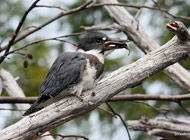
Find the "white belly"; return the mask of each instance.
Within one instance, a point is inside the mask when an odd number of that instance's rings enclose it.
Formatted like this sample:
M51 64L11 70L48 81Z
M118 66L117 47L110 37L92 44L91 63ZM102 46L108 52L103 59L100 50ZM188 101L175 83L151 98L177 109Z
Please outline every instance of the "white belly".
M96 86L97 80L95 79L96 75L96 70L94 66L91 66L89 62L87 61L86 67L86 71L83 73L83 77L80 84L83 88L83 91L86 90L90 89Z

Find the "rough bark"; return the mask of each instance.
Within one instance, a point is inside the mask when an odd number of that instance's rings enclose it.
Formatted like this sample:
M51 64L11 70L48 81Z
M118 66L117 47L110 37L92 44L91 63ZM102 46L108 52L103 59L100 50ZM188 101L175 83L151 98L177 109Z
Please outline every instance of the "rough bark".
M2 81L3 88L7 91L8 95L14 97L25 97L24 92L22 90L18 85L15 78L7 71L3 69L1 69L0 72L0 78ZM25 110L31 106L28 104L15 104L18 109L21 110ZM21 111L21 113L24 113L24 111Z
M121 91L138 85L139 84L149 77L167 67L168 66L173 64L183 59L187 58L190 52L190 38L188 33L186 29L183 24L179 24L180 28L176 31L178 36L179 37L176 36L163 46L151 52L145 56L133 63L122 67L100 81L96 87L88 91L84 92L83 101L82 101L75 97L68 97L45 108L40 111L25 117L16 123L6 128L0 132L1 140L5 140L9 139L14 140L20 140L31 139L36 136L41 134L59 125L63 124L92 110L96 108L103 103ZM180 40L179 36L184 37L182 36L186 33L188 34L185 41ZM182 31L185 32L181 34Z
M163 140L189 140L190 138L190 122L188 121L182 121L171 119L163 119L151 120L146 117L143 117L139 120L127 121L127 123L129 127L129 129L136 131L143 131L150 135L152 135L162 137Z
M148 53L160 47L160 45L153 40L146 32L136 19L132 16L130 14L125 8L117 6L105 6L106 11L107 11L112 18L121 26L121 28L126 35L127 35L129 39L133 41L144 53ZM164 69L164 73L165 73L172 78L172 80L185 90L189 92L190 90L190 72L185 69L180 65L177 63L171 66ZM116 0L99 0L100 3L118 3L118 1Z
M15 78L7 71L3 69L1 69L0 72L0 79L2 82L2 86L7 92L9 96L16 97L25 97L25 95L23 91L17 83ZM22 113L26 112L22 110L26 110L31 106L28 104L15 104L18 109L21 110L21 114ZM51 136L47 137L45 137L40 140L53 140L55 139ZM46 132L46 134L49 134L49 132Z

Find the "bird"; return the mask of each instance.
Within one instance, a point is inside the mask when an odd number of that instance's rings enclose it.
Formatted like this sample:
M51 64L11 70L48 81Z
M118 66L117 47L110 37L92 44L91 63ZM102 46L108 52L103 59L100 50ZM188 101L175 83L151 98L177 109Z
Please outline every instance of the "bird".
M39 90L40 94L36 101L32 105L22 116L26 116L36 112L49 105L71 95L74 95L82 101L83 100L81 94L85 91L90 89L96 86L96 84L99 80L104 70L104 58L115 49L119 49L124 48L129 49L126 43L126 40L114 39L109 37L102 32L98 31L90 31L92 32L87 32L85 36L79 41L76 52L65 52L58 56L52 65L44 81L41 85Z

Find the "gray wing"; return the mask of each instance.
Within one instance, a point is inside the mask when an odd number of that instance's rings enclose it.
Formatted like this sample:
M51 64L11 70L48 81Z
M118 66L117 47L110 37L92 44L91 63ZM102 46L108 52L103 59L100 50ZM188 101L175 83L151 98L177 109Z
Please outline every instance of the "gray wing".
M47 75L45 80L42 84L40 88L40 94L43 95L51 97L53 97L55 96L63 90L74 84L78 83L81 79L81 75L84 69L85 65L85 61L86 57L84 54L80 53L67 52L65 53L64 53L57 58L50 69L48 74Z
M39 105L43 102L44 102L52 97L56 96L58 94L63 90L73 85L73 84L77 84L81 79L81 76L85 67L85 61L87 57L86 55L81 53L77 53L67 52L68 53L64 53L57 58L50 69L48 74L47 75L45 80L42 84L40 88L40 95L33 105L22 115L25 116L35 112L43 108L44 107Z

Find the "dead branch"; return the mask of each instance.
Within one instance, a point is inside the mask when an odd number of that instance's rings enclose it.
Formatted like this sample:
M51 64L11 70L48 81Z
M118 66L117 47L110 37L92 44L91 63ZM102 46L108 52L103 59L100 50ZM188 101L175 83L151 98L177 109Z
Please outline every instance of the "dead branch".
M68 97L63 99L58 102L54 103L39 111L35 113L25 117L16 123L0 131L1 139L3 140L7 139L18 140L23 140L35 137L42 134L47 131L61 124L63 124L73 119L93 110L106 101L115 95L124 90L138 85L146 79L156 73L168 66L181 60L186 58L190 52L190 38L188 37L186 41L182 41L176 36L168 42L163 46L151 52L145 56L133 63L126 66L124 66L108 75L108 76L101 80L96 87L90 90L83 93L83 101L82 101L75 97ZM184 25L181 23L176 31L177 34L182 35L181 32L182 31L188 32ZM92 93L95 93L95 96L92 96Z
M72 33L65 35L55 37L43 39L37 40L26 44L20 47L8 52L7 55L10 54L14 53L15 52L23 49L27 47L41 42L53 40L58 41L65 42L71 44L75 47L77 47L77 44L74 43L67 40L60 39L63 38L71 36L77 36L85 33L86 32L81 32L79 33Z
M148 9L160 11L163 13L164 13L174 18L178 18L183 19L190 20L190 17L183 16L177 15L175 15L171 13L166 9L165 9L158 7L158 4L157 7L153 7L144 5L136 5L123 3L119 3L115 1L109 2L111 1L98 1L101 2L97 4L93 4L86 7L90 8L93 7L110 6L114 6L127 7L139 9L143 8Z
M178 104L183 110L186 114L190 116L190 114L189 110L185 107L181 101L177 102Z
M75 13L76 12L83 11L81 10L87 9L85 8L93 2L92 0L80 6L69 11L63 11L59 13L59 14L52 18L47 21L34 29L16 38L12 44L13 45L20 41L28 36L41 29L53 22L58 19L64 16ZM4 46L0 49L0 51L7 49L8 45ZM7 51L6 53L8 53Z
M34 8L35 8L36 4L41 0L35 0L35 1L24 14L19 23L14 33L13 34L13 35L8 44L5 51L4 55L0 57L0 63L2 63L5 58L7 55L7 54L9 51L12 45L13 45L16 38L25 20L30 11Z
M144 8L154 10L158 10L171 16L174 18L178 18L185 19L189 20L190 18L190 17L189 17L174 15L169 12L165 9L163 9L159 7L153 7L142 5L135 5L123 3L117 3L109 2L111 3L106 3L90 4L93 2L92 0L76 8L69 11L67 11L59 6L55 6L41 5L36 5L33 7L41 7L52 8L56 8L63 11L56 16L46 22L38 27L24 34L19 37L18 37L12 41L11 45L13 45L26 37L37 31L41 29L58 19L62 17L79 11L87 9L94 7L111 6L119 6L135 8L140 9ZM4 50L8 48L8 45L7 45L0 48L0 51ZM5 55L4 57L1 58L5 58ZM6 53L8 52L7 50Z
M144 101L148 100L165 101L176 102L190 100L190 94L180 95L160 95L162 94L154 95L138 94L135 94L131 95L116 95L107 101L109 102L113 102L128 101ZM38 98L36 97L12 97L0 96L0 103L32 103L30 104L34 103L34 101Z
M141 101L136 101L134 102L139 103L147 106L151 108L160 114L161 114L167 118L167 116L162 112L168 112L171 110L167 108L158 108L151 105L145 102Z
M67 11L68 10L64 9L60 6L55 6L43 5L36 5L36 7L43 8L55 8L63 11Z
M164 9L161 9L157 2L154 0L151 1L158 7L159 11L161 11L162 14L164 18L168 18L163 10ZM166 9L166 11L167 11L167 10Z
M0 72L0 78L2 81L3 88L6 90L9 96L12 96L12 98L25 98L25 95L23 91L17 83L15 78L7 71L3 69L1 69ZM27 109L31 106L28 104L15 104L18 109L21 113L24 113L26 109ZM47 137L49 138L44 138L44 140L54 140L54 138L52 137ZM49 134L49 132L47 132L44 134ZM14 109L11 110L14 111Z
M120 26L112 25L108 25L106 26L80 26L80 28L81 28L88 31L89 30L113 30L122 31L121 27Z
M190 94L180 95L160 95L162 94L158 95L151 95L139 94L136 94L132 95L117 95L108 100L110 102L126 101L144 100L150 100L165 101L176 102L181 101L190 100Z
M1 69L0 72L0 78L2 81L3 88L6 90L9 96L13 96L8 98L15 98L19 97L21 98L25 98L25 96L23 90L20 88L15 79L9 72L3 69ZM20 110L25 110L29 107L31 106L29 104L23 105L25 104L16 104L16 107ZM21 112L24 113L24 111Z
M123 31L127 35L129 40L133 41L143 52L148 53L158 48L160 48L160 45L157 44L154 39L152 39L133 17L130 14L127 10L122 7L110 6L105 6L105 8L108 13L114 20L115 21L120 25ZM177 63L173 65L164 69L164 73L165 73L171 77L174 82L184 89L189 92L190 90L190 72L185 69L180 65ZM111 4L111 3L115 4L118 3L117 0L99 0L99 2L103 4L107 3Z
M130 129L136 131L143 131L150 135L158 136L163 138L163 140L189 140L190 138L190 122L188 121L182 121L171 119L163 119L151 120L146 117L143 117L139 120L133 120L127 121L127 123Z

